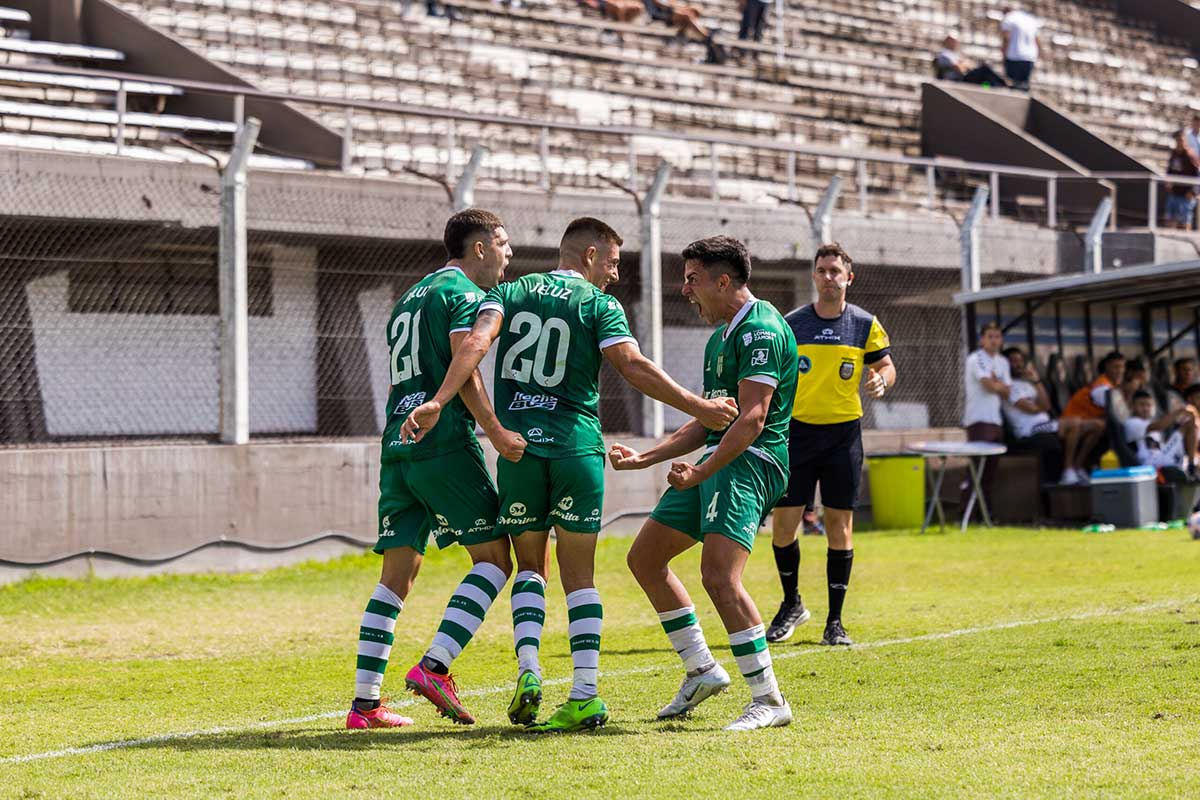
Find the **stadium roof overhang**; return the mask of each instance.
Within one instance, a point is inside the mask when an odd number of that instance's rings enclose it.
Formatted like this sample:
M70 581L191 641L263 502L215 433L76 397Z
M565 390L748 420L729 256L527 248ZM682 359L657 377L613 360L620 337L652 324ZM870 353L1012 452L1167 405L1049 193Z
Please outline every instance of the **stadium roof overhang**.
M1200 301L1200 259L1181 262L1120 268L1092 274L1073 274L1013 283L972 292L957 292L952 298L957 305L964 306L985 302L1026 301L1060 301L1084 303L1116 303L1124 305L1153 306L1184 305Z

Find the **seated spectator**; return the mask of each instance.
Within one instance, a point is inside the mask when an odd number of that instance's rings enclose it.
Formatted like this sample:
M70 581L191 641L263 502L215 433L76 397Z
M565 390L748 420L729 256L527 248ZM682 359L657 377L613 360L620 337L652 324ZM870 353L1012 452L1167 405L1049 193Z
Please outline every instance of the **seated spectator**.
M1154 415L1155 408L1153 399L1149 392L1142 390L1135 393L1132 408L1132 414L1125 424L1125 436L1128 442L1136 448L1139 463L1157 468L1172 467L1183 469L1189 476L1194 477L1197 452L1197 433L1200 423L1195 407L1185 406L1173 413L1167 413L1155 420Z
M1168 390L1168 412L1188 403L1185 396L1189 388L1193 386L1198 380L1196 359L1188 357L1177 358L1173 363L1173 379Z
M952 34L945 37L942 44L943 48L936 56L934 60L935 77L939 80L946 80L979 85L1007 87L1007 81L984 62L975 67L959 53L959 40Z
M1190 229L1195 219L1196 201L1196 180L1185 182L1164 183L1167 192L1166 213L1166 226L1181 229ZM1200 168L1197 163L1197 157L1188 147L1184 131L1176 131L1174 147L1169 155L1167 166L1167 174L1194 177L1200 176Z
M581 4L598 12L604 16L616 22L629 23L642 14L643 7L639 0L578 0Z
M1106 410L1109 391L1122 384L1125 370L1125 359L1123 355L1114 351L1106 355L1099 364L1100 376L1074 393L1062 414L1059 425L1078 430L1077 435L1068 436L1064 429L1064 457L1066 466L1061 483L1065 485L1088 483L1087 458L1106 430Z
M712 35L700 23L701 12L695 7L671 0L641 0L648 17L652 20L664 22L677 28L677 36L686 41L690 32L696 40L704 42L710 41Z
M756 42L761 42L762 38L767 10L773 0L742 0L742 16L738 36L739 40L747 40L752 38Z
M1123 395L1127 405L1132 405L1134 395L1139 391L1145 389L1149 379L1148 370L1144 361L1139 358L1135 358L1127 363L1125 373L1121 387Z
M1063 449L1059 433L1059 422L1051 418L1049 411L1051 406L1050 398L1034 366L1026 363L1025 354L1018 348L1012 347L1004 350L1013 377L1008 397L1003 406L1003 411L1018 445L1026 449L1038 451L1040 455L1041 473L1040 477L1043 484L1056 482L1061 479L1063 468L1062 453Z

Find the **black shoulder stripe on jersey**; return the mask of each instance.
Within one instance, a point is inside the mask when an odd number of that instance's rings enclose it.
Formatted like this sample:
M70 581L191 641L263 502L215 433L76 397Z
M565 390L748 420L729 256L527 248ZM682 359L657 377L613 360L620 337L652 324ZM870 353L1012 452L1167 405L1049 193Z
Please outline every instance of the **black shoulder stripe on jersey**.
M873 315L852 304L847 304L846 309L838 320L823 319L817 316L812 305L807 305L788 314L785 318L792 330L798 345L843 345L865 349L874 319Z

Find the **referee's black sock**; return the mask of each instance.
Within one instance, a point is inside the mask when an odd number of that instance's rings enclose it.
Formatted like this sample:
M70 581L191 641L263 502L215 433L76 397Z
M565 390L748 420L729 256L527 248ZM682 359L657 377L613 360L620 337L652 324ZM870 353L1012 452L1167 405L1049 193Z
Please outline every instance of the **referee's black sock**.
M834 620L840 620L845 597L850 578L853 558L853 549L847 550L840 550L828 549L827 554L827 570L829 609L827 623Z
M774 556L783 591L784 602L793 604L799 600L798 589L798 572L801 556L798 540L784 547L773 546Z

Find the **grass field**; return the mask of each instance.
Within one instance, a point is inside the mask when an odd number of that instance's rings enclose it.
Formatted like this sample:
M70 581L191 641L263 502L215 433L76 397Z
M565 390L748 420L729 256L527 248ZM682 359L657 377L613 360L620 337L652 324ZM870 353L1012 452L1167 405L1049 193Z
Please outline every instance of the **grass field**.
M457 550L431 555L400 620L388 686L418 724L403 730L350 733L340 728L350 696L358 617L377 576L378 560L370 555L255 574L77 582L33 581L0 589L0 797L400 797L599 796L732 797L1196 796L1200 789L1200 546L1182 531L1088 535L1067 531L973 530L965 535L864 534L859 537L845 623L861 646L833 651L815 646L824 612L824 541L803 540L802 588L815 616L791 643L773 647L776 669L797 718L787 729L735 734L721 731L747 699L718 620L699 590L698 558L691 553L679 563L714 651L735 676L734 690L708 702L687 722L659 725L652 717L679 685L679 663L623 562L629 539L609 536L601 541L597 580L606 604L601 689L613 713L609 727L592 734L536 739L510 727L504 716L515 668L505 596L454 669L480 724L457 729L402 694L402 672L421 654L467 561ZM550 589L544 653L548 708L565 698L570 667L562 589ZM746 582L768 618L778 594L768 540L760 538Z

